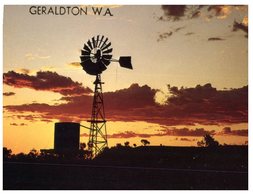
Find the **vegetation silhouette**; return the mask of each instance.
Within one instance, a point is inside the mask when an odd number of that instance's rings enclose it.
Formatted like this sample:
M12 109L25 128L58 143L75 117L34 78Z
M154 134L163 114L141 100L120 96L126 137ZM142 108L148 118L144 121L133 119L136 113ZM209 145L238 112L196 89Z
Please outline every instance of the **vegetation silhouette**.
M113 147L104 149L102 153L92 160L87 157L91 154L86 150L86 144L80 144L80 150L78 154L72 155L67 155L55 154L53 150L42 150L38 151L33 149L27 154L21 153L13 155L11 149L3 148L3 163L4 189L248 189L248 146L224 145L220 145L212 136L206 135L203 138L203 144L199 147L148 146L149 142L140 140L143 145L137 147L135 143L131 147L129 142L125 140L124 145L118 143ZM137 181L136 178L143 178Z
M208 134L206 134L203 139L203 140L197 142L197 146L201 147L205 146L206 147L211 147L211 148L220 146L219 142L214 139L212 135Z
M151 144L150 143L148 140L144 139L142 139L141 142L144 146Z

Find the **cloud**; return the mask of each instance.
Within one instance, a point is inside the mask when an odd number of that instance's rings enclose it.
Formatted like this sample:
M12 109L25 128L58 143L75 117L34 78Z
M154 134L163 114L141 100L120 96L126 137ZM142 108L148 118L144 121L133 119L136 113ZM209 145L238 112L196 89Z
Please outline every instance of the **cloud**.
M173 32L171 31L169 32L167 32L160 34L157 40L159 43L159 41L163 41L163 40L168 38L168 37L172 36Z
M164 12L164 15L169 19L173 21L179 20L183 17L185 16L186 6L187 5L162 5L161 7Z
M168 91L170 95L165 102L165 104L158 104L155 100L155 95L160 90L153 89L146 85L140 86L137 84L133 84L128 88L119 90L112 92L104 92L104 102L107 121L144 121L157 124L170 126L181 125L194 125L198 124L207 125L235 124L248 122L248 87L246 86L238 89L220 90L213 88L211 84L201 85L190 88L182 88L168 86ZM92 96L86 94L79 96L70 96L62 97L61 100L65 100L64 103L53 105L36 103L19 105L7 105L3 108L13 114L21 113L26 114L32 112L38 118L51 120L56 119L62 121L73 121L78 122L89 119L90 117L92 102ZM199 130L194 132L200 135L206 132ZM173 131L168 131L162 133L172 134ZM30 116L30 120L35 117Z
M191 129L185 128L169 128L164 130L159 130L158 132L154 133L137 133L133 131L127 131L116 133L110 134L109 133L108 138L118 138L116 139L123 138L132 138L137 137L144 138L148 138L156 136L176 136L185 137L183 136L190 137L202 137L207 134L215 135L215 131L214 130L208 131L202 128ZM195 141L195 139L183 138L182 141ZM84 134L81 136L87 137L88 135L89 134Z
M181 141L185 141L189 142L196 141L196 139L182 138L178 139Z
M195 19L201 17L210 19L214 18L219 19L225 19L232 14L233 11L237 11L246 12L247 8L247 6L243 5L242 6L234 5L162 5L161 8L163 10L163 14L164 15L159 18L160 21L175 21L184 20Z
M209 39L208 37L208 41L221 41L225 40L225 39L218 37L210 37Z
M13 92L5 92L4 91L3 96L14 96L16 94Z
M196 34L192 32L188 32L184 34L186 35L184 36L189 36L194 34Z
M193 129L185 128L168 128L167 126L167 129L158 130L157 132L153 133L137 133L133 131L125 131L111 134L107 134L108 138L115 139L123 139L134 138L138 137L141 138L162 137L166 136L171 137L176 137L175 140L184 141L197 141L196 137L202 137L206 135L207 134L211 135L228 136L232 135L237 136L248 136L248 130L233 130L232 131L230 127L225 127L220 133L216 130L206 130L203 128L197 128ZM83 137L87 137L90 135L86 133L84 133L80 135Z
M174 136L189 136L198 137L202 137L207 134L215 135L213 134L215 134L215 130L208 131L203 128L197 128L193 130L194 129L183 128L177 129L179 128L174 128L170 129L166 129L160 130L162 132L161 135Z
M78 67L82 67L81 66L80 62L72 62L68 64L70 66L80 68Z
M10 123L11 126L27 126L27 124L23 123L18 124L16 123Z
M232 6L224 5L212 5L210 6L209 6L207 10L210 12L211 12L212 15L209 15L210 17L215 16L219 19L224 19L226 18L231 14L233 6L232 8Z
M42 56L38 54L29 53L28 52L25 56L27 60L32 61L30 60L43 59L48 59L52 56Z
M23 73L18 73L14 71L10 71L8 72L3 74L3 82L4 84L18 88L30 88L35 90L46 91L50 91L64 95L77 95L88 94L92 92L92 90L88 88L83 87L81 83L75 82L71 79L71 78L60 75L55 72L45 71L40 71L36 73L36 76L31 76L27 74Z
M162 9L164 14L159 19L159 20L164 21L176 21L188 19L194 19L200 17L202 14L203 7L204 8L209 6L201 5L162 5L161 8Z
M186 27L184 26L180 26L182 27L172 28L171 27L171 31L159 34L159 36L157 40L159 43L159 41L163 41L163 40L168 38L172 36L173 34L178 32L179 31L180 31Z
M235 21L234 20L233 27L232 31L235 32L239 30L240 30L246 33L245 37L247 38L248 36L248 19L243 18L245 19L240 23L239 23Z
M241 136L248 136L248 129L236 130L231 130L231 128L229 127L224 127L221 132L217 133L217 135L226 135L224 136L228 135Z
M30 70L29 69L21 68L23 69L19 69L17 72L25 74L29 74L30 72Z

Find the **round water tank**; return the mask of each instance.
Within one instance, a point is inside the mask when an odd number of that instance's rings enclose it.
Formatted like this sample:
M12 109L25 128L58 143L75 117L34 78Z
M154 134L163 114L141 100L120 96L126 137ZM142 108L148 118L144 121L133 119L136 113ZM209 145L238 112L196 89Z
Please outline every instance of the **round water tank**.
M73 153L78 151L79 150L80 136L80 125L79 123L65 122L58 122L60 123L55 123L54 145L54 148L56 152L61 153Z

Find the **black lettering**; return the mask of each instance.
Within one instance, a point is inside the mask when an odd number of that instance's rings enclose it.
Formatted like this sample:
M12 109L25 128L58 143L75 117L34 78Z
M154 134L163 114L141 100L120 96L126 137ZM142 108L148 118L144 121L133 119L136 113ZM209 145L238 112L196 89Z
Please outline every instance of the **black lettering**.
M31 6L29 10L30 14L35 15L37 13L36 10L36 6Z
M57 11L58 11L58 7L55 6L54 9L55 7L54 13L55 15L59 15Z
M64 15L66 12L66 11L65 7L60 6L59 10L60 8L60 15Z
M107 16L105 15L109 14L109 16L113 16L113 15L110 10L111 9L107 8L103 16Z
M76 16L79 14L79 8L75 6L75 7L72 8L72 14ZM74 10L75 9L77 10L76 14Z
M42 13L42 14L46 15L46 8L47 7L43 6L41 11Z
M100 9L96 7L92 7L92 8L94 15L97 15L97 12L99 16L102 10L102 7L100 7Z
M37 14L40 15L41 15L41 6L38 6L37 9Z
M84 10L82 6L80 9L80 14L81 16L83 12L85 15L87 15L87 8L86 6Z
M70 8L72 7L68 6L67 9L67 13L69 16L70 12Z
M50 12L53 16L54 14L54 12L52 7L50 7L47 14L50 14Z

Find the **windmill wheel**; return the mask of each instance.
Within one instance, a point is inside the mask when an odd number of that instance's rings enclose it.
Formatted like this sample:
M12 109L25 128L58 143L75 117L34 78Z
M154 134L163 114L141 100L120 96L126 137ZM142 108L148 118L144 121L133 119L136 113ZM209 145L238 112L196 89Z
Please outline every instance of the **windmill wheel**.
M111 52L112 54L113 49L111 47L111 42L109 42L107 38L103 36L97 35L96 37L92 37L92 39L87 41L88 42L84 44L83 50L82 48L80 59L81 57L81 64L83 68L88 74L95 75L101 74L104 70L106 70L108 65L110 64L112 57Z

